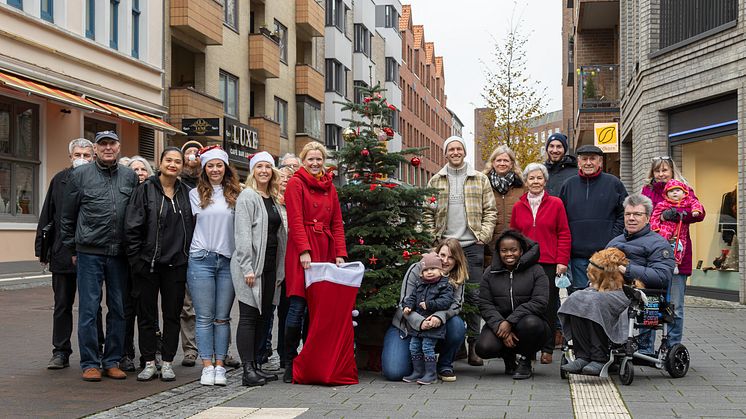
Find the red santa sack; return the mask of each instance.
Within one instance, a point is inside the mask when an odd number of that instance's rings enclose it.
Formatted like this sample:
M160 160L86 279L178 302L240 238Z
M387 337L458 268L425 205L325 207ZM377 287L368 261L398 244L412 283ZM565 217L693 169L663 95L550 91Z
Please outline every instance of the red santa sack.
M309 322L308 335L300 353L293 362L293 382L301 384L345 385L358 384L358 375L354 353L354 333L351 314L355 303L357 292L364 276L364 265L360 262L352 262L337 266L331 263L311 263L311 267L305 271L306 296L309 310Z

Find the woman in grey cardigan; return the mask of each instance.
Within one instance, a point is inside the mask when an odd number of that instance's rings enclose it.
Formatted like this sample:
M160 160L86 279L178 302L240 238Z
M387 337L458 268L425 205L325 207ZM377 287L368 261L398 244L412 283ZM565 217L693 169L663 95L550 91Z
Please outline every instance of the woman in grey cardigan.
M280 178L279 172L275 169L273 156L266 152L259 152L250 160L250 172L246 182L246 187L238 197L235 213L235 243L236 249L231 260L231 273L234 287L239 303L240 314L236 338L236 342L243 367L242 385L247 386L260 386L269 381L277 380L277 376L263 371L257 361L261 356L266 339L265 316L270 315L272 306L278 304L280 287L284 276L284 262L287 240L287 221L284 207L277 202Z

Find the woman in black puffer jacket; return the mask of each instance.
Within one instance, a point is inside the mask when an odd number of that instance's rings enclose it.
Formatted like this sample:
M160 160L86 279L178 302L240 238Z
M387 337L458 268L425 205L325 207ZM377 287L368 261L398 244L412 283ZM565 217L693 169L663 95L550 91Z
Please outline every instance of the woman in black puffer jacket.
M500 357L504 359L506 374L512 375L514 379L526 379L532 376L531 360L550 335L550 328L544 316L548 300L549 289L548 279L539 263L539 245L514 230L506 230L496 240L496 250L490 267L485 272L481 282L479 294L479 306L480 312L486 323L481 332L476 345L476 354L485 359Z

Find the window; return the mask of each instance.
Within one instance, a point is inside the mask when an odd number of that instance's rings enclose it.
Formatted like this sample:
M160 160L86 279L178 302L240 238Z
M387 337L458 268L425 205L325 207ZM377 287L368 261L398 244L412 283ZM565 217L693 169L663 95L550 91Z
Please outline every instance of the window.
M238 118L238 78L226 72L220 71L219 90L219 98L223 101L224 113L226 115Z
M390 126L395 132L399 132L399 112L398 110L396 111L391 111L389 117L389 121L388 121Z
M386 82L392 82L398 85L399 79L399 65L394 58L387 57L385 62L386 66Z
M120 0L110 0L110 35L109 44L111 48L116 49L118 48L118 20L119 16L118 11Z
M297 114L297 133L302 133L320 141L321 131L321 107L320 103L306 96L298 96L296 100Z
M346 33L346 16L347 8L342 0L326 0L326 26L334 26L338 28L342 33Z
M86 117L84 120L84 138L85 138L92 142L94 141L96 133L102 131L110 131L117 132L117 128L116 124L95 119Z
M0 219L7 221L31 221L26 215L38 215L38 179L39 163L38 158L39 130L39 113L37 105L2 97L0 97Z
M139 7L140 1L138 0L132 0L132 56L139 59L140 29L140 16L141 12Z
M274 120L280 124L280 136L287 138L288 134L288 106L287 102L277 97L274 98L275 104L275 115Z
M283 63L287 64L287 54L288 34L287 27L280 23L280 22L276 20L274 21L275 29L274 27L275 32L279 38L280 55L280 59Z
M738 14L738 0L660 0L660 48L662 49L687 40L696 36L717 28L730 22L735 22Z
M325 146L330 150L338 150L340 145L340 141L342 128L336 125L332 124L325 124Z
M359 104L363 103L363 100L365 93L363 89L368 87L368 86L365 82L359 81L354 81L354 103Z
M40 14L41 18L49 22L54 22L53 13L53 0L41 0L41 5Z
M393 5L385 5L385 14L384 27L389 28L394 28L398 27L399 17L400 17L397 11Z
M342 96L346 96L346 69L342 64L335 60L331 59L326 59L326 91L334 91Z
M358 53L362 53L370 58L371 52L371 36L370 32L364 25L360 24L355 24L354 29L354 52Z
M85 29L85 36L90 39L95 39L95 0L86 0Z
M7 3L9 5L17 8L23 10L23 0L8 0Z
M224 23L231 28L238 31L238 0L224 0Z

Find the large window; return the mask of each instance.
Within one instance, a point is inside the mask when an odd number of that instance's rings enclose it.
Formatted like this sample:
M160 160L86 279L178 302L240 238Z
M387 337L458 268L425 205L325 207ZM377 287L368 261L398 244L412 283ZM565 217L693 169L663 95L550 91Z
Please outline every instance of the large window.
M132 53L131 55L136 58L139 58L140 34L140 16L141 12L140 7L140 0L132 0Z
M220 71L219 90L219 97L223 102L224 114L230 116L237 118L238 116L238 78L224 71Z
M386 57L385 63L386 65L386 81L395 83L397 86L399 83L399 65L394 58Z
M119 17L119 6L120 0L110 0L110 29L109 44L111 48L116 49L118 48L118 43L119 27L118 23Z
M95 4L96 0L86 0L85 21L85 36L90 39L95 39Z
M342 0L326 0L326 26L334 26L338 28L342 33L346 33L346 16L347 8Z
M326 59L326 91L334 91L342 96L346 96L346 69L342 64L335 60L331 59Z
M288 103L284 100L277 97L274 98L275 104L275 119L280 125L280 136L287 138L288 134Z
M660 49L666 48L717 28L736 21L738 13L738 0L660 0Z
M231 28L238 31L238 0L224 0L224 23Z
M321 132L321 107L320 103L306 96L298 96L296 100L297 112L297 133L301 134L306 134L315 139L320 140Z
M287 64L288 36L288 31L286 26L279 22L280 21L274 20L275 32L279 38L280 58L281 62Z
M38 214L38 171L40 163L38 159L39 129L39 111L37 105L0 97L0 220L11 221L32 221L31 217L24 217Z
M333 151L338 150L341 143L341 134L342 128L334 124L325 124L325 145L328 149Z
M371 52L371 36L370 32L364 25L360 24L354 24L354 52L358 53L362 53L370 58Z
M54 16L53 18L54 8L54 4L53 0L41 0L41 5L40 14L41 18L45 20L50 22L54 22Z

